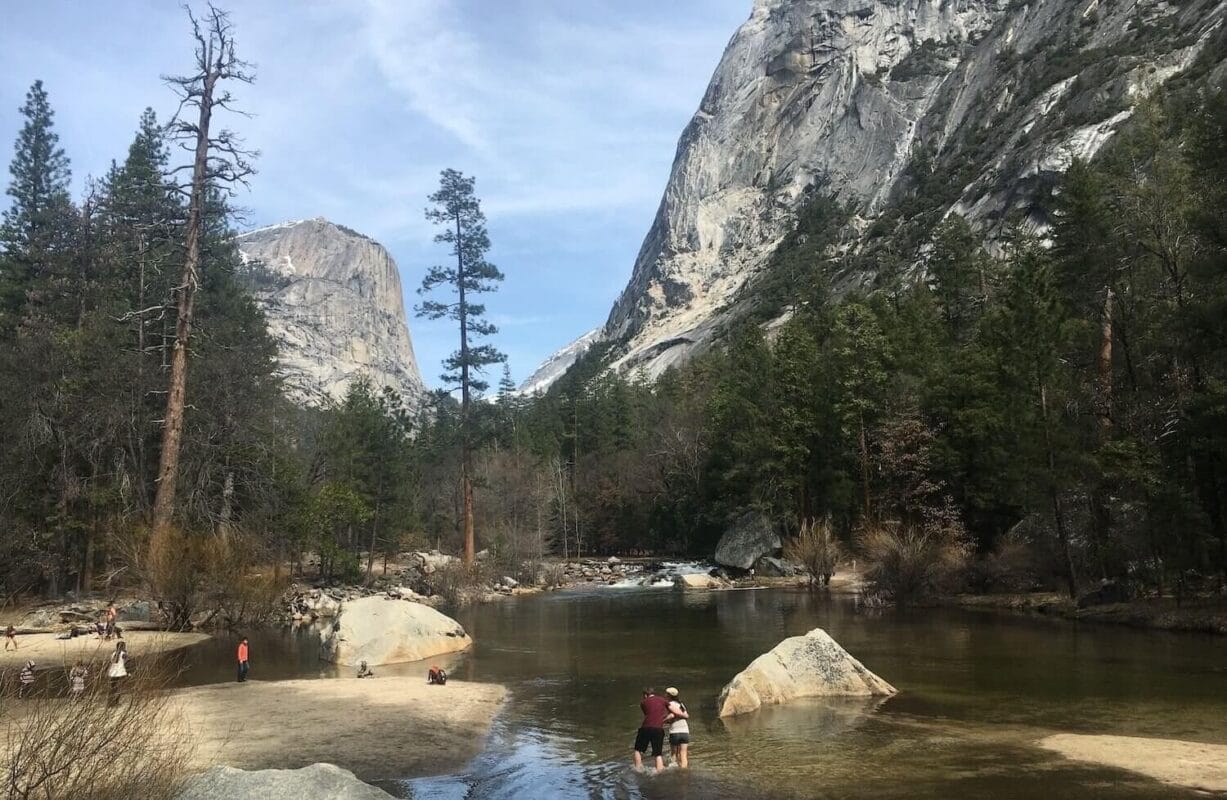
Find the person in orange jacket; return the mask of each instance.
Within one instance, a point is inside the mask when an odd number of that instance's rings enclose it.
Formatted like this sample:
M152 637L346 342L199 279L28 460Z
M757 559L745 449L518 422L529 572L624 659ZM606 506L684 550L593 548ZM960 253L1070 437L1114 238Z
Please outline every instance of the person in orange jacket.
M238 670L238 682L246 682L249 669L249 650L247 637L242 637L238 646L237 652Z

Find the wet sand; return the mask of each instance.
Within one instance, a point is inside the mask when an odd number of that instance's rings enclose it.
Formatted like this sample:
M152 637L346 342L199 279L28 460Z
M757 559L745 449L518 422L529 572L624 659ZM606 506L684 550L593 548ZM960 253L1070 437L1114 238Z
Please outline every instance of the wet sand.
M1039 742L1040 746L1059 753L1069 759L1133 771L1166 783L1212 792L1227 792L1227 746L1177 740L1099 735L1058 734L1044 738Z
M450 681L444 686L430 686L417 676L278 681L217 684L174 691L174 697L196 747L192 765L199 770L222 764L244 769L297 768L320 762L336 763L366 781L435 775L458 770L481 751L492 722L505 701L506 691L501 685Z

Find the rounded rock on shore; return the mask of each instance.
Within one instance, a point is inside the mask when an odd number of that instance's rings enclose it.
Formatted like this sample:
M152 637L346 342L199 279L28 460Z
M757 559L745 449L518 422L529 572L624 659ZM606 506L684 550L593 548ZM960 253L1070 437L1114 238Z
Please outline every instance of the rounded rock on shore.
M359 780L353 773L329 763L317 763L300 769L271 769L247 771L226 766L215 767L190 779L176 800L213 800L217 798L260 798L264 800L391 800L392 796L381 790Z
M377 595L345 602L321 644L321 660L353 666L365 661L369 666L415 661L464 650L473 643L459 622L426 605Z

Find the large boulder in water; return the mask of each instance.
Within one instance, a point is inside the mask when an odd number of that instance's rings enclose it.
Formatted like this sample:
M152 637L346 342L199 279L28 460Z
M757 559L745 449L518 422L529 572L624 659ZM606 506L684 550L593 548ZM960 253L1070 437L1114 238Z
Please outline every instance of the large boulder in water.
M714 560L723 566L746 570L750 569L761 556L770 556L782 551L782 542L770 520L764 515L758 512L749 512L739 517L722 536L717 545Z
M718 699L718 714L723 717L752 712L764 705L785 703L795 698L834 696L852 697L887 696L898 693L895 688L863 666L822 629L816 628L804 636L790 637L765 654L756 659L725 686Z
M321 645L321 658L326 661L354 666L363 661L372 666L421 660L466 649L473 642L459 623L427 605L375 595L345 602Z
M299 769L272 769L248 771L225 766L218 766L191 778L178 796L177 800L214 800L218 798L241 800L392 800L392 796L357 779L353 773L331 764L318 763Z

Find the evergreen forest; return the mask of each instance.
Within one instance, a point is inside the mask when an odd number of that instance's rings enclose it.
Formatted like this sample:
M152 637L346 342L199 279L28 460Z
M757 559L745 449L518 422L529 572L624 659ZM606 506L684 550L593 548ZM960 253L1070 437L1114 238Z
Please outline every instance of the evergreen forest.
M848 232L856 207L816 190L768 266L750 281L717 346L656 379L606 369L617 345L595 345L545 394L524 398L508 375L480 400L482 381L466 384L463 403L441 390L420 404L358 382L343 401L324 408L297 408L282 397L274 344L248 288L253 278L233 244L232 171L206 169L173 524L159 547L155 511L193 202L180 167L185 131L148 111L135 122L131 147L77 198L70 192L70 156L59 147L50 90L36 81L26 97L12 160L0 244L0 582L6 599L146 583L186 621L203 596L240 610L299 568L353 581L369 578L377 562L408 548L461 549L471 519L477 547L513 569L549 557L638 553L709 555L733 519L762 514L789 536L818 525L851 557L917 568L905 591L1058 589L1075 593L1108 579L1175 596L1223 588L1227 557L1227 97L1185 86L1147 104L1092 162L1076 162L1006 233L988 240L960 217L935 213L951 177L917 154L907 192L861 239ZM448 370L493 370L502 357L486 346ZM234 575L261 574L236 588Z

